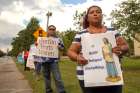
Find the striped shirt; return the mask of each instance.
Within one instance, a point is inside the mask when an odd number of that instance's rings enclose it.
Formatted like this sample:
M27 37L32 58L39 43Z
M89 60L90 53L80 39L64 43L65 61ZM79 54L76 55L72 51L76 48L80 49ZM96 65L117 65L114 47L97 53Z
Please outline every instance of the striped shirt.
M81 43L81 37L86 34L91 34L86 30L88 29L85 29L81 31L82 32L77 33L75 37L74 38L73 42L71 43ZM82 65L77 65L77 78L80 80L84 80L84 73L83 69L84 69ZM107 31L113 31L115 30L111 28L107 28ZM115 33L115 37L117 37L121 35L119 33ZM81 45L81 49L82 51L82 47Z
M53 58L43 57L35 55L34 56L34 61L37 62L58 62L59 60L59 58ZM64 49L64 45L62 39L61 39L58 37L53 37L58 39L58 49Z

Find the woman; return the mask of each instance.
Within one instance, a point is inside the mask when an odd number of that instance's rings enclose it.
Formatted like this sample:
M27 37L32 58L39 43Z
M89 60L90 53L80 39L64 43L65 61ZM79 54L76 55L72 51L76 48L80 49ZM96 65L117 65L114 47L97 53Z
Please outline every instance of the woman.
M29 51L28 50L24 50L24 63L25 61L24 66L24 71L29 70L29 68L27 66L27 61L29 53Z
M102 25L102 9L100 7L96 6L92 6L87 10L87 14L86 14L83 22L83 26L84 30L78 33L75 37L73 42L68 51L68 55L72 60L77 62L79 65L77 67L77 74L83 93L122 93L122 87L121 85L115 86L111 86L95 87L84 87L84 81L83 74L84 76L83 69L83 65L87 64L88 62L82 55L81 50L82 46L81 45L81 38L83 34L88 34L86 33L90 34L99 33L104 33L108 30L107 29L106 27ZM112 49L112 52L119 56L120 55L121 55L127 51L128 50L128 46L126 42L120 35L116 34L116 38L117 46Z
M37 60L34 61L35 71L35 76L37 81L41 80L40 79L41 69L42 63L37 61ZM41 30L39 30L39 34L37 38L39 37L43 37L43 31ZM36 39L35 44L35 48L34 48L37 52L37 44L38 46L37 41ZM34 55L34 57L35 57L35 56Z

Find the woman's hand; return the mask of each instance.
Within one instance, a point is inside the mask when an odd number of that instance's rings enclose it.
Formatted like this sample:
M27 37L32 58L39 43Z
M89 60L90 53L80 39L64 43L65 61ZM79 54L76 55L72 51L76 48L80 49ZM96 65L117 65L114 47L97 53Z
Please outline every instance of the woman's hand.
M88 59L87 61L80 53L77 57L77 63L81 65L86 65L88 63Z
M129 49L128 45L126 41L123 37L120 36L116 38L116 42L117 46L112 49L113 53L115 53L119 56L126 54L129 50Z
M122 51L120 47L116 46L117 47L112 48L112 52L119 56L120 55L122 54Z

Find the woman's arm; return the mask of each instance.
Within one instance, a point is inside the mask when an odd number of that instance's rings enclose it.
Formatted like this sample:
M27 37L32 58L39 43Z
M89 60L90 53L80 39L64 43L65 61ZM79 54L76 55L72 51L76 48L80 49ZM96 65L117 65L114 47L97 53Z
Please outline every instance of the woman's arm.
M79 53L80 49L79 51L80 47L80 44L76 43L72 43L72 44L68 50L68 53L67 54L71 60L76 61L77 61L77 57Z
M87 65L87 61L82 55L81 53L80 55L80 51L81 47L79 43L72 43L72 44L68 50L67 56L68 55L69 56L71 60L75 61L79 64L85 65L86 63Z

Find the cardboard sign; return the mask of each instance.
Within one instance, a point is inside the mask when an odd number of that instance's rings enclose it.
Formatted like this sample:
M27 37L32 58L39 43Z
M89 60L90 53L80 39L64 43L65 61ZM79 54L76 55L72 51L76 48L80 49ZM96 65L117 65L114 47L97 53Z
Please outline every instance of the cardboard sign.
M36 53L37 49L35 45L31 45L30 48L29 55L27 61L27 67L35 69L34 62L34 57L33 57Z
M118 56L117 56L113 53L112 52L112 47L116 46L115 33L116 32L105 32L107 33L95 34L86 34L81 37L82 51L84 57L88 60L88 64L84 66L84 79L85 87L105 86L116 85L121 85L123 84L123 80L122 73L120 65Z
M37 41L38 44L37 49L38 47L38 52L37 56L39 56L51 58L58 58L58 45L59 41L58 38L48 37L39 37Z

